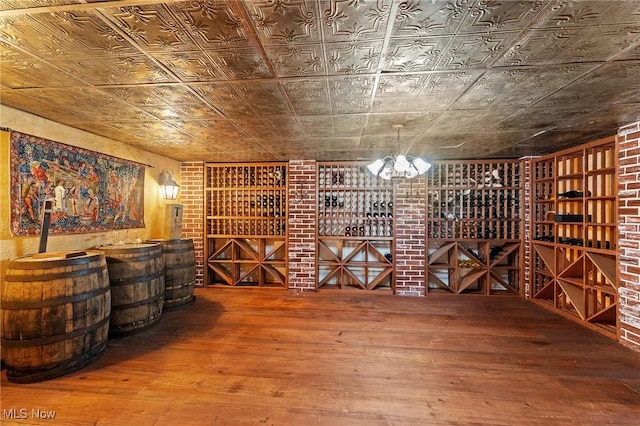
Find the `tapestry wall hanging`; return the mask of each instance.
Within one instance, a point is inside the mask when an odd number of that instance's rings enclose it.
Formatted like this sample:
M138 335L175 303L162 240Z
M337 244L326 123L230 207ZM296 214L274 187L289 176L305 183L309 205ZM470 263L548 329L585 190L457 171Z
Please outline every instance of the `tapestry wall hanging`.
M44 212L45 200L52 200L49 233L54 234L99 232L103 231L144 227L144 187L145 165L30 135L12 131L10 138L11 180L11 230L14 237L39 234Z

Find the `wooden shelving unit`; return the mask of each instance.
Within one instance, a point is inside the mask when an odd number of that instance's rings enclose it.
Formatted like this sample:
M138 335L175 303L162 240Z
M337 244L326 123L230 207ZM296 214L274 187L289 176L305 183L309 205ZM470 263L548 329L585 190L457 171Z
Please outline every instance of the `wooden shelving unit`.
M394 291L392 254L393 250L394 200L394 192L392 183L376 177L369 172L364 163L344 162L318 163L317 171L318 193L318 235L317 288L377 290Z
M610 137L550 155L532 160L532 256L532 300L585 324L612 337L617 337L618 280L617 273L617 181L616 177L617 151L615 137Z
M210 285L219 284L233 286L287 287L286 247L287 191L287 168L285 163L226 164L210 163L205 165L205 224L206 230L205 257L207 266L205 270L205 284Z
M480 294L520 294L521 218L520 161L492 161L464 162L444 161L435 163L426 175L427 195L427 231L428 245L427 274L428 278L427 292L469 293Z

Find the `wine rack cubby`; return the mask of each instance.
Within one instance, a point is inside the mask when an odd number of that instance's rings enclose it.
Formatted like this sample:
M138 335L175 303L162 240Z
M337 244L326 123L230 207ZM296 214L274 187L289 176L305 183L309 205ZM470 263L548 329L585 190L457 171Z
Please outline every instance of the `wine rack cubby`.
M205 283L212 284L255 286L286 286L286 231L287 209L287 166L282 163L240 163L230 164L210 163L205 165L205 230L206 234L205 255L208 264L205 270Z
M464 162L445 161L435 163L426 175L427 237L428 241L427 262L428 275L427 292L432 293L440 292L486 294L520 294L521 220L521 193L520 162L515 160Z
M532 299L542 305L613 337L617 335L617 306L618 302L617 251L617 181L616 177L617 151L615 137L610 137L532 160L532 209L531 213L532 245Z
M317 170L318 194L317 238L318 250L317 273L318 277L317 288L325 288L375 290L386 290L393 291L393 259L394 191L392 182L381 179L371 174L363 163L345 162L318 163Z
M520 294L519 286L520 264L520 242L498 242L497 245L489 241L447 241L442 244L429 248L428 274L427 291L431 293L484 294Z

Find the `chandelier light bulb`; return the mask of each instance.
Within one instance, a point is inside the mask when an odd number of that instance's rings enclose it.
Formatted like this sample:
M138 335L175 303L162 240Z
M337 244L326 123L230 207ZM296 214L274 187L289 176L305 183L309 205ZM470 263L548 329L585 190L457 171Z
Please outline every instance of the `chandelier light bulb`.
M367 166L368 169L372 174L377 175L379 174L385 162L381 159L377 159L372 163L368 165Z
M422 159L418 157L413 160L413 164L419 175L423 174L430 169L431 165Z
M399 173L406 173L410 168L411 167L409 162L405 156L401 154L396 157L394 165L394 169Z

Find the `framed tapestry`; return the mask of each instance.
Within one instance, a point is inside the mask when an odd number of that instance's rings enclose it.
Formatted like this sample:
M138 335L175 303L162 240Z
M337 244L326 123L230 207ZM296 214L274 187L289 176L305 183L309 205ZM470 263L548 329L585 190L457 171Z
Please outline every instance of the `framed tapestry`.
M11 184L11 232L15 237L39 234L44 213L45 200L51 200L51 209L49 234L100 232L119 229L144 228L144 178L146 165L18 132L12 130L10 138Z

